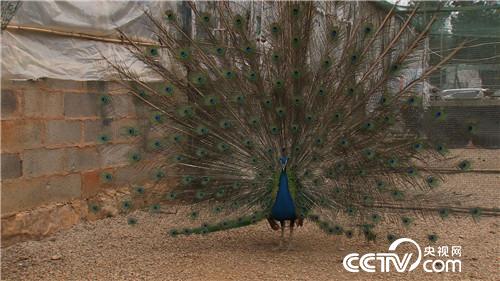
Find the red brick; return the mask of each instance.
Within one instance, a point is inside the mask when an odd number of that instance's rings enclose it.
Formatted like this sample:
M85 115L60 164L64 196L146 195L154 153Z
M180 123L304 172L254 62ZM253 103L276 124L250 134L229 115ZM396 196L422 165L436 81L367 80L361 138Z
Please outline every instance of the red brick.
M112 173L114 171L111 169L107 169L105 170L99 170L87 172L84 172L81 174L82 178L82 198L89 198L95 195L100 192L106 188L111 186L113 183L103 183L101 177L104 172Z
M36 148L41 146L44 128L42 121L34 120L6 120L1 122L1 126L2 138L1 142L2 152L18 152L27 149Z

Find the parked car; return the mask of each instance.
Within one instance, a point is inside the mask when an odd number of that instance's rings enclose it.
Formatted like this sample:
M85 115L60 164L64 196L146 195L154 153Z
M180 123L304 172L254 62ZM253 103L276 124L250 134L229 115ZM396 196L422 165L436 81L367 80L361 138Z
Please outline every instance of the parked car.
M463 88L459 89L450 89L444 90L435 94L431 95L431 100L472 100L483 99L487 96L486 92L489 90L482 88Z
M492 92L494 93L490 95L491 98L496 99L500 99L500 90L496 90L498 91Z

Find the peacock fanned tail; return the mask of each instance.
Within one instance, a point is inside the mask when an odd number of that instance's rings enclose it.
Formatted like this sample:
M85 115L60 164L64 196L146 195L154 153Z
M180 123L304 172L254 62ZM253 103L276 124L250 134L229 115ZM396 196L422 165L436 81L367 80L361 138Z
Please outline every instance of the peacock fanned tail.
M443 180L438 164L449 158L445 139L433 141L409 128L403 116L421 108L422 98L418 89L423 81L457 52L459 47L437 63L412 76L406 70L419 60L426 36L435 20L434 16L418 30L412 27L417 17L418 5L405 16L396 14L394 8L384 12L375 4L366 2L282 2L262 3L262 18L258 20L248 8L253 3L207 2L202 4L187 3L192 15L196 36L192 37L180 14L173 9L165 11L160 19L147 10L148 26L157 36L158 47L142 47L125 33L121 33L134 57L164 82L148 83L122 63L105 58L120 75L118 81L139 101L145 104L147 119L143 125L125 127L121 133L141 140L137 150L130 155L131 166L141 167L135 178L143 181L128 182L132 189L130 198L121 203L125 213L142 207L156 213L172 201L189 205L191 210L185 222L196 227L171 229L171 235L207 233L250 225L268 217L276 195L280 170L279 160L283 148L289 158L287 166L290 187L298 216L316 222L326 233L351 237L356 231L371 239L376 238L379 223L384 221L408 228L416 217L436 217L467 216L498 215L497 210L468 206L466 198L439 189ZM119 105L109 95L100 97L104 113L112 115ZM446 112L437 110L427 122L437 125L446 117ZM456 171L467 171L471 165L470 160L455 160ZM113 175L104 173L103 183L113 183ZM108 135L101 135L102 142L112 141ZM396 234L388 234L388 240L394 239ZM471 131L464 127L464 137ZM129 217L130 224L138 222Z

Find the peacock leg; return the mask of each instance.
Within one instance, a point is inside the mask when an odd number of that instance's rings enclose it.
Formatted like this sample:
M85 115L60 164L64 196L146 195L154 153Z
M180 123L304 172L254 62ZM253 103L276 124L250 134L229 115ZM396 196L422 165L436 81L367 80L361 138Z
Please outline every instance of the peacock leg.
M281 248L283 245L285 237L285 230L286 222L284 221L280 221L281 227L281 236L279 244L279 248Z
M290 250L292 247L292 241L294 230L295 220L291 220L290 225L290 235L288 243L288 249Z

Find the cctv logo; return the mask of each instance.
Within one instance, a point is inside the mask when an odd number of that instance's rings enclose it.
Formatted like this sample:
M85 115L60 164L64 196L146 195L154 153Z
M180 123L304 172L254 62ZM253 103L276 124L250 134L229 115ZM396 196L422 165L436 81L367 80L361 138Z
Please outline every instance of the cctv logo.
M401 238L394 241L389 247L390 253L368 253L361 256L357 253L352 253L346 256L343 260L343 266L347 271L356 273L361 271L368 272L376 272L378 267L380 268L380 272L390 272L392 267L397 272L413 271L418 267L422 259L422 252L420 247L414 240L407 238ZM423 262L423 270L426 272L455 272L457 265L458 269L458 272L461 272L461 260L434 260L428 259ZM417 256L414 262L410 263L414 253L405 253L401 258L398 254L393 253L401 243L409 243L416 247Z
M376 272L376 267L373 263L379 262L381 272L390 272L391 263L397 272L404 272L406 269L413 255L412 253L406 253L401 260L396 253L369 253L359 257L359 253L352 253L343 258L343 265L345 269L351 272L359 272L360 270L367 272ZM389 247L389 251L393 251L402 243L407 242L413 244L417 248L418 256L415 262L411 264L408 271L413 271L420 263L422 256L420 247L414 240L407 238L400 238L393 242ZM356 260L359 265L353 265Z

